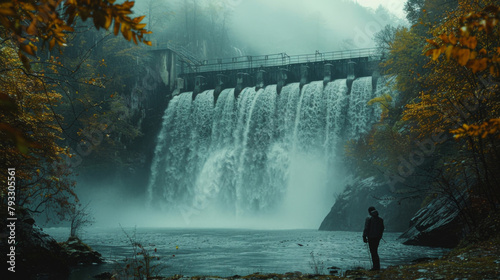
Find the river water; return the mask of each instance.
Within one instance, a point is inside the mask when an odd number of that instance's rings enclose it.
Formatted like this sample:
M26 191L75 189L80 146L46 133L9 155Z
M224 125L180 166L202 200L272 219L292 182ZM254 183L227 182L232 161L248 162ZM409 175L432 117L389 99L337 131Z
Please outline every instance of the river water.
M177 274L188 276L205 275L227 276L252 274L256 272L263 273L283 273L297 271L304 273L313 273L317 271L328 274L327 267L336 266L344 270L356 267L371 268L368 250L361 237L361 232L329 232L313 230L264 230L242 229L144 228L88 228L88 230L82 236L82 240L103 255L107 262L101 265L81 266L74 269L70 279L86 279L103 272L117 270L124 267L125 259L134 257L134 250L127 235L144 246L150 254L161 258L154 263L163 269L159 275L166 276ZM392 265L402 264L418 258L429 257L441 257L447 249L402 245L397 239L400 233L385 233L379 249L382 268ZM69 228L48 228L44 230L58 241L65 241L69 233Z

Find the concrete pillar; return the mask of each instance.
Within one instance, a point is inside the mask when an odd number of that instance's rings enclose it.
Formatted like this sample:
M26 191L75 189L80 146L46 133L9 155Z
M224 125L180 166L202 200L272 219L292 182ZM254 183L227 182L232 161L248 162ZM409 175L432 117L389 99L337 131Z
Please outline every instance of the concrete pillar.
M227 87L227 84L228 76L221 74L217 74L216 77L216 83L214 91L214 105L216 104L218 97L222 91L223 90Z
M287 83L288 76L287 72L288 72L287 70L283 68L279 68L277 74L277 83L276 81L277 87L277 93L280 94L282 87L286 85Z
M256 81L255 90L257 91L259 89L263 88L265 86L264 79L264 73L266 73L267 72L261 69L256 72Z
M235 87L234 94L236 99L238 97L243 88L250 86L251 78L251 77L248 73L240 72L238 73L237 74L237 83Z
M205 77L203 76L196 76L195 79L195 84L192 97L193 100L197 97L195 96L205 90L205 85L206 85L205 81Z

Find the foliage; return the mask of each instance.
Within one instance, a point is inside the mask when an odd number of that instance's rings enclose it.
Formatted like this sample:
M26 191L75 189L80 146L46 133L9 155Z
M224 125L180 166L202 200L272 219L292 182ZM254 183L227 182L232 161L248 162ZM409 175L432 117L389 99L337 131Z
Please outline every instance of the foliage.
M16 0L0 3L0 22L7 36L1 36L10 39L23 52L34 56L37 49L36 43L39 38L48 44L51 50L55 45L66 46L68 33L74 31L73 25L78 17L85 21L92 17L95 28L109 29L112 25L116 36L120 31L126 40L132 40L136 43L141 42L151 45L149 41L144 40L143 36L150 33L145 28L146 24L142 23L143 16L130 19L131 9L134 5L134 1L126 1L122 4L114 4L115 0L104 1L100 0L87 0L83 1L69 0ZM20 58L28 69L27 58L19 51Z
M39 212L48 207L54 209L65 209L75 197L73 190L74 182L66 178L70 171L59 163L63 156L69 156L68 149L59 144L61 131L59 124L62 117L54 112L62 96L47 85L43 79L44 73L40 72L29 74L23 70L22 63L17 55L14 47L4 46L0 49L0 66L4 70L0 77L0 84L3 108L0 112L2 129L0 133L1 140L0 145L3 154L2 167L2 177L6 178L7 168L16 168L17 190L17 203L29 208L33 211ZM0 191L2 199L6 199L6 188Z
M425 54L431 56L433 60L438 60L441 54L445 54L447 60L454 59L459 65L470 69L475 76L486 78L487 72L491 75L492 79L500 77L500 41L494 36L500 32L497 26L500 19L500 6L489 5L480 11L475 13L470 13L459 18L459 28L454 32L440 34L437 40L428 40L431 47ZM500 128L498 119L493 118L478 124L463 123L461 127L450 131L458 138L468 136L481 136L483 139L492 134L496 134ZM491 92L497 92L498 88L490 88L485 89ZM483 99L493 100L493 96L483 96ZM490 104L494 106L497 104Z
M463 221L472 228L491 211L496 211L500 202L499 176L500 172L500 122L498 114L500 110L499 86L500 38L499 33L500 7L494 1L484 0L441 1L437 0L408 0L405 9L413 26L409 28L400 27L392 30L388 28L377 37L380 47L390 51L381 66L386 75L394 76L396 80L394 88L398 93L393 106L384 105L383 95L371 100L369 104L380 103L385 109L382 113L381 120L368 135L347 144L346 151L349 159L373 176L389 174L388 184L399 186L395 189L399 192L404 184L410 195L420 192L424 196L445 195L461 210ZM385 41L393 35L393 41ZM453 9L442 9L447 5Z
M481 212L483 208L495 209L500 199L500 191L498 187L499 174L498 153L499 146L498 137L494 137L498 130L498 110L500 110L500 101L498 97L498 56L500 48L499 28L495 25L499 18L499 6L486 6L483 10L484 1L462 1L452 17L434 29L435 39L427 40L430 45L425 54L432 57L427 67L433 70L425 79L428 89L420 93L420 98L407 106L403 119L418 124L412 128L422 138L433 133L455 133L455 138L460 141L453 143L454 148L462 151L449 158L445 163L453 163L443 165L440 185L455 189L455 196L462 196L463 190L467 190L474 207L470 210ZM475 175L468 178L457 175L456 169ZM446 59L440 59L441 54L445 54Z
M393 100L391 96L388 94L386 93L382 95L374 98L368 101L367 105L371 106L372 105L378 103L380 106L382 110L381 117L381 121L382 121L388 116L390 109L392 100Z
M69 163L77 154L67 146L72 141L78 141L77 132L84 131L83 123L95 114L104 115L105 104L113 104L114 108L123 107L123 98L118 98L112 103L112 97L118 93L105 94L110 98L103 98L102 92L94 89L104 89L109 79L98 70L106 67L104 59L94 57L91 51L96 45L96 41L84 43L78 47L74 45L75 38L88 39L85 34L95 36L94 32L82 32L81 28L87 28L82 22L92 17L93 21L88 28L111 29L116 36L120 32L127 40L152 45L143 37L149 33L141 22L144 17L130 18L134 2L128 1L116 5L115 1L89 0L82 1L66 0L51 1L18 0L14 1L1 1L0 6L0 53L0 116L0 148L5 155L2 164L2 174L9 168L16 167L17 191L17 203L36 212L54 210L62 217L66 216L78 201L73 189L75 182L70 178L72 170ZM131 130L131 135L137 135L138 131L127 127L127 119L119 119L122 114L111 112L112 120L107 125L114 127L118 136L121 125ZM78 48L75 52L67 51L59 57L50 52L57 44L60 53L74 46ZM5 190L1 190L1 200L6 199Z

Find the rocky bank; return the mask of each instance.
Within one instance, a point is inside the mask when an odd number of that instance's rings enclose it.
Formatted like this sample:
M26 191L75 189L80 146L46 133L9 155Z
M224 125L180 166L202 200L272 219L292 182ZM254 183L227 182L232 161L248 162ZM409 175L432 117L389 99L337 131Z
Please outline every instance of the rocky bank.
M7 240L10 232L7 227L5 218L1 220L0 225L2 230L1 234L0 252L11 252L11 246L15 247L12 255L2 254L1 259L2 263L6 264L14 270L8 279L38 280L45 279L67 279L71 266L81 264L102 263L103 260L98 252L93 251L90 247L82 242L77 238L71 238L66 242L58 243L41 228L36 225L35 221L27 211L22 209L16 209L17 219L15 222L15 244L8 244ZM6 209L3 213L7 213Z

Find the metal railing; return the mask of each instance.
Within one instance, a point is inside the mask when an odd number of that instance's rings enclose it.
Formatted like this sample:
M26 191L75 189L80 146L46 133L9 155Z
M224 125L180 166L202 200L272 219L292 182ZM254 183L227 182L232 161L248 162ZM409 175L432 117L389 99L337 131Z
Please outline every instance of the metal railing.
M294 55L290 56L285 53L255 56L244 56L228 58L224 58L205 60L198 60L188 51L184 47L170 43L162 43L154 46L157 49L170 49L179 55L181 60L188 65L184 72L187 73L195 73L219 71L248 69L264 67L283 66L294 64L331 61L344 59L361 58L361 57L378 58L380 55L377 48L367 48L350 50L327 52L322 53L317 51L313 54Z
M323 53L317 52L313 54L296 55L290 56L284 53L256 56L245 56L229 58L208 60L202 60L200 65L192 68L192 72L206 72L230 70L236 70L258 68L263 67L284 66L294 64L331 61L345 59L365 57L370 57L375 58L379 56L378 52L376 48L367 48L361 49L329 52Z

